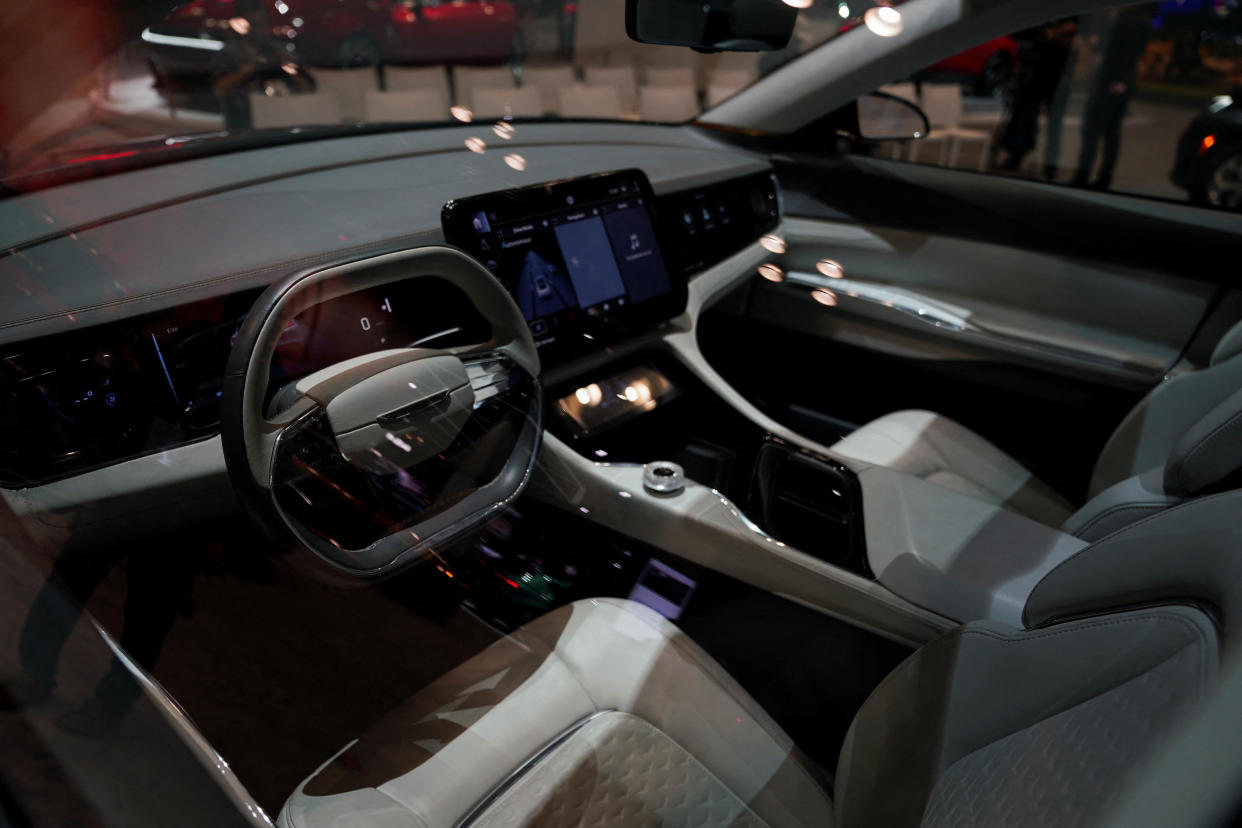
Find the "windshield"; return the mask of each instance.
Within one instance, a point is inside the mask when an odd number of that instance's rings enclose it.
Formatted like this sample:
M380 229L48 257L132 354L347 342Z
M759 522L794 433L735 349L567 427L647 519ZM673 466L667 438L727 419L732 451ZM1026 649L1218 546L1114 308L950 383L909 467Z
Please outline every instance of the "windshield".
M626 38L622 0L341 0L192 0L157 20L131 23L134 36L55 100L38 101L39 116L8 141L3 176L10 184L35 174L114 162L140 162L163 150L210 142L216 148L243 139L284 140L293 133L417 124L428 125L507 119L600 119L676 123L689 121L787 60L857 22L847 5L822 4L802 11L790 48L778 53L700 54L684 47L640 45Z

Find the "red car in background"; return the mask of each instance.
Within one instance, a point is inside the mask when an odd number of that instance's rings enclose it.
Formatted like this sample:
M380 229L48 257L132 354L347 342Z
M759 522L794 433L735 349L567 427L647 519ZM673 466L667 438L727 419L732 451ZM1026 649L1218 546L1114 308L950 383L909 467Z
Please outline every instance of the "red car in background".
M233 65L251 59L249 52L260 48L274 57L302 65L336 67L380 64L497 63L522 57L524 46L520 23L530 9L511 0L193 0L142 33L149 60L160 82L177 82L227 73Z
M1016 40L1006 36L986 42L930 66L922 74L926 76L949 77L969 83L978 95L999 95L1003 90L1016 65L1019 47Z

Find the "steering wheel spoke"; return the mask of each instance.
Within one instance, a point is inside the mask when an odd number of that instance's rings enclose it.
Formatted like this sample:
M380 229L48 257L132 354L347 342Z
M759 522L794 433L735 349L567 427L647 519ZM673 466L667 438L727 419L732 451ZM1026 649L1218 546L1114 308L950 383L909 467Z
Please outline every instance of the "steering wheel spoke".
M226 377L224 440L229 467L244 501L257 515L291 533L296 540L335 567L365 578L390 572L490 519L519 494L528 479L541 434L541 398L538 385L538 360L524 320L503 287L474 261L447 248L425 248L298 276L268 289L239 333ZM383 350L346 359L286 385L263 410L275 342L288 321L307 307L396 279L448 278L463 289L492 327L492 339L472 346L439 350L415 347ZM394 255L407 267L392 268Z

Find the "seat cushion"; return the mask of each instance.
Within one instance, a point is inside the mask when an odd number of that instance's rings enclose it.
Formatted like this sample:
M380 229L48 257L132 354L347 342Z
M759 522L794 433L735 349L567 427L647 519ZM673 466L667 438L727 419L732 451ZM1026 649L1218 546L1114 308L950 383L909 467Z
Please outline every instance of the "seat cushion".
M839 825L930 826L1088 826L1122 789L1148 749L1181 708L1200 697L1215 678L1220 646L1211 620L1190 607L1166 606L1080 619L1037 630L1014 630L991 621L968 624L921 648L885 679L860 710L843 745L835 782Z
M682 814L690 822L718 813L742 824L754 819L773 825L831 825L832 804L803 763L788 737L711 658L655 612L629 601L598 599L577 603L543 616L433 683L387 715L313 774L288 801L279 819L284 826L451 826L465 819L526 824L555 812L563 816L581 811L593 820L645 813ZM662 767L686 780L684 789L674 797Z
M985 439L952 420L929 411L905 410L886 415L865 425L836 443L831 449L834 454L919 477L927 481L994 504L1050 526L1060 526L1074 511L1068 502L1024 467Z

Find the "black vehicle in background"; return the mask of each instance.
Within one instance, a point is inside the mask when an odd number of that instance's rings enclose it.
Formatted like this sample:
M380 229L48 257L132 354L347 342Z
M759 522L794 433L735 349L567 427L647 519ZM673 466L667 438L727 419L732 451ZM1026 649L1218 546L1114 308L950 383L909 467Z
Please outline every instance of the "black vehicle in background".
M1207 108L1191 122L1179 141L1175 167L1170 177L1175 184L1186 189L1192 201L1203 204L1237 210L1242 209L1242 87L1238 87L1231 94L1217 96Z

